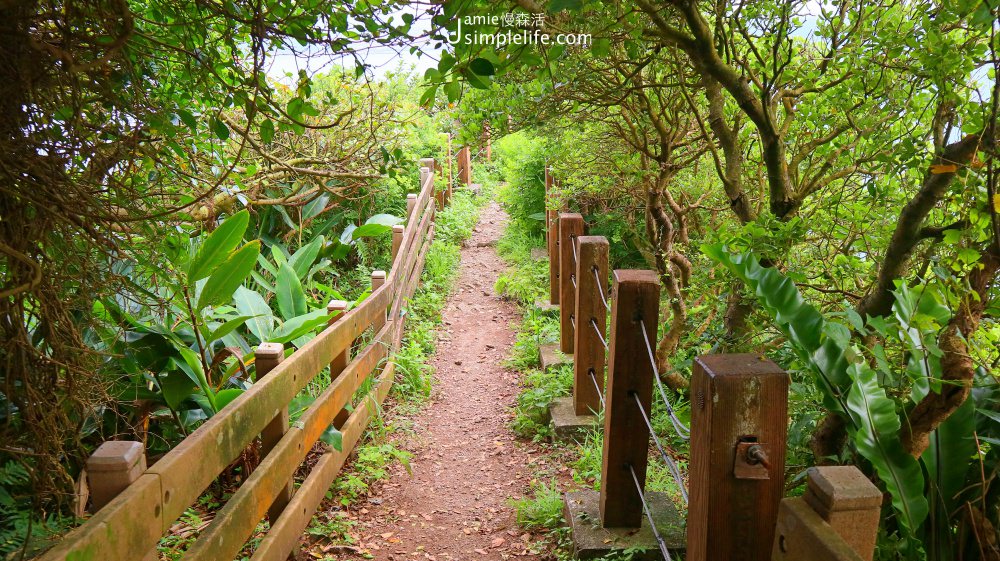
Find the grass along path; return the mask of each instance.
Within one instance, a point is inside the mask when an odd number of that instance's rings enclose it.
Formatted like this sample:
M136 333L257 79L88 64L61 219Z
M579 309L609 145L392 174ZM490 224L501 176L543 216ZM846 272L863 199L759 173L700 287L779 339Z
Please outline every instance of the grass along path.
M516 307L493 294L493 285L504 266L494 247L506 224L506 215L495 202L481 212L480 221L463 250L456 288L442 312L443 325L438 334L437 351L431 362L436 371L436 384L431 404L412 417L412 441L403 445L414 453L407 468L396 466L388 480L372 493L365 504L356 505L353 534L357 540L355 547L339 550L336 558L372 558L380 560L425 559L435 561L466 559L500 560L515 557L533 560L536 536L519 530L511 500L529 493L529 482L540 451L533 445L518 441L509 428L510 412L519 389L519 374L503 366L515 339L510 325L518 319Z

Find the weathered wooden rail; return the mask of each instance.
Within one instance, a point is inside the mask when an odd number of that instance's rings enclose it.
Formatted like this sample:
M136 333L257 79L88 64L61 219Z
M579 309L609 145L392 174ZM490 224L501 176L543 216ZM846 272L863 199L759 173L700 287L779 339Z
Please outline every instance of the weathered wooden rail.
M560 350L573 358L572 412L577 418L562 422L585 428L594 425L594 414L604 409L603 457L600 492L596 499L585 491L566 494L566 512L578 558L603 556L609 550L653 546L653 556L671 559L671 550L685 549L687 561L870 561L873 555L882 499L881 492L852 465L809 469L807 495L784 500L788 377L782 369L760 354L707 354L696 359L691 384L691 430L673 412L671 400L660 379L655 353L659 320L660 286L657 272L646 270L613 270L609 288L608 240L588 235L583 215L555 209L550 193L555 182L548 167L545 174L550 306L560 306ZM675 517L673 504L645 490L649 450L657 451L676 482L688 511L685 536L658 521ZM662 401L674 429L682 439L690 438L689 471L687 481L654 432L651 413L654 401Z
M261 343L256 352L256 373L254 386L206 422L147 470L85 523L73 531L40 559L47 561L133 561L150 553L178 518L259 437L263 459L186 552L182 559L230 561L239 553L266 515L271 527L252 555L253 561L284 561L296 546L311 517L390 390L396 365L390 359L401 343L406 303L417 287L427 252L433 240L435 208L448 203L450 188L435 192L434 160L421 160L419 194L409 196L405 227L393 231L393 259L390 271L372 273L372 294L351 311L343 301L330 303L330 324L310 342L287 356L281 344ZM327 449L297 490L292 485L293 477L309 451L332 422L342 431L342 450ZM289 424L288 404L314 377L329 366L331 382L294 424ZM374 333L369 343L352 358L351 346L366 330ZM367 380L372 380L370 391L348 412L353 397Z

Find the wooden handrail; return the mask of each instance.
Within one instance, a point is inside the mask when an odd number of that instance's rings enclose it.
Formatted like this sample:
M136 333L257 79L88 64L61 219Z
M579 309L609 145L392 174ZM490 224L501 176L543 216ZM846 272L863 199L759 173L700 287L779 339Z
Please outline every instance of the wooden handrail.
M265 426L328 364L389 309L388 322L280 440L225 505L183 558L231 560L241 549L274 500L293 475L311 447L377 367L383 366L370 393L349 417L343 428L342 451L328 451L314 468L300 492L296 493L254 555L254 559L283 560L294 546L327 489L362 434L378 404L384 400L393 380L394 364L385 360L398 348L402 337L403 305L416 288L434 232L434 177L433 170L421 185L411 219L406 224L400 246L384 285L268 373L238 398L198 428L94 516L41 557L41 561L132 561L153 548L174 522L229 465L256 439Z

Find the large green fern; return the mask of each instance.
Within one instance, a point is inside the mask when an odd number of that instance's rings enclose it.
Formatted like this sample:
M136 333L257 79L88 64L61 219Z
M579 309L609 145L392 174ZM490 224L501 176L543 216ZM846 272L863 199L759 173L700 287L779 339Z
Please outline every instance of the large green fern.
M879 383L876 373L866 363L860 350L850 343L850 336L844 326L826 321L819 312L805 301L792 281L774 269L761 266L757 258L750 253L731 252L725 245L706 245L701 248L709 256L723 265L752 289L760 305L774 320L777 326L786 336L800 359L812 369L823 396L824 406L847 419L851 438L856 450L872 464L890 494L902 528L912 541L929 513L929 506L924 493L925 479L919 462L905 451L900 438L901 421L894 402ZM910 549L917 556L918 546Z

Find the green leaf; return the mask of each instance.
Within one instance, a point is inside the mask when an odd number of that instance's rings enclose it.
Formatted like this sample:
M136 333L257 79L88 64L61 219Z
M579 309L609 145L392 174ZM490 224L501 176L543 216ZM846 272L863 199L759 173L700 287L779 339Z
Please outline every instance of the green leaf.
M353 240L365 238L377 237L388 233L392 230L391 226L387 226L379 224L365 224L353 230L351 235Z
M212 128L214 133L220 140L225 141L229 139L230 133L228 126L223 122L217 118L212 120Z
M476 58L470 62L469 68L476 74L480 76L491 76L495 75L495 68L492 62L484 58Z
M255 265L260 249L260 240L254 240L233 253L209 278L201 292L196 309L200 310L208 306L221 304L230 300L234 292L246 279Z
M188 111L182 109L178 109L177 112L178 118L194 133L197 129L197 121L193 115Z
M304 280L323 246L324 240L323 236L319 236L308 244L302 247L294 253L288 261L288 265L294 270L300 280Z
M241 241L249 223L249 214L248 210L243 210L226 219L210 234L204 240L190 264L188 270L188 282L190 286L195 282L210 275L216 267L223 263Z
M725 245L702 245L703 252L727 268L754 292L763 310L773 317L776 325L786 336L800 359L816 373L817 384L827 408L845 417L849 422L848 431L859 453L872 463L891 495L901 523L912 541L930 510L924 495L924 478L918 462L906 452L900 439L900 420L895 408L895 403L878 384L875 372L863 361L851 362L848 357L862 357L861 351L855 347L847 347L836 339L843 337L843 329L827 328L824 318L802 298L793 282L772 268L762 266L753 254L731 252Z
M245 393L243 389L239 388L230 388L228 389L224 389L218 392L215 397L215 407L217 413L237 398Z
M298 276L288 263L283 263L279 269L276 279L277 299L279 312L287 321L306 312L306 300L304 291Z
M392 231L392 226L403 223L404 219L400 217L388 214L377 214L369 218L364 225L352 230L351 235L352 240L363 238L380 236Z
M168 366L170 371L156 376L162 398L171 409L177 410L183 402L197 390L197 384L191 380L184 370L179 368L172 358Z
M595 38L591 45L591 51L594 57L601 58L606 57L610 52L610 47L611 43L609 39L605 38Z
M270 333L274 325L274 318L269 306L261 295L240 285L234 296L236 306L239 313L248 318L245 323L250 332L261 342L266 342L265 336Z
M942 548L937 551L930 551L931 558L948 559L951 542L951 515L960 505L959 497L966 484L966 478L977 448L973 435L976 427L975 418L975 404L973 399L969 398L944 421L930 436L930 445L921 458L928 475L930 503L935 515L928 519L934 524L926 529L939 537L935 540L924 540L932 547Z
M343 451L343 441L342 443L343 436L342 432L336 429L332 423L320 436L320 440L338 451Z
M552 13L560 12L564 10L577 11L582 7L582 0L552 0L548 6L548 11Z
M215 341L221 339L239 327L245 324L253 316L247 315L241 315L228 320L211 332L206 338L206 343L210 343Z
M298 338L304 335L318 330L327 324L332 315L327 313L326 310L320 309L294 317L286 321L269 335L267 339L269 342L280 343L285 343Z
M202 363L197 353L190 349L185 347L179 347L178 350L183 358L183 362L176 362L177 366L184 372L191 381L195 383L212 405L214 410L214 394L211 386L207 380Z
M851 366L853 384L847 398L848 410L856 425L852 439L859 453L871 461L879 476L892 496L892 503L898 514L902 525L907 529L910 536L915 536L929 512L929 506L924 495L924 476L916 459L906 452L899 438L901 424L895 409L895 402L887 396L885 390L879 385L874 371L862 362Z
M275 132L274 122L269 119L265 119L260 123L259 133L262 141L266 144L270 143L273 139Z

